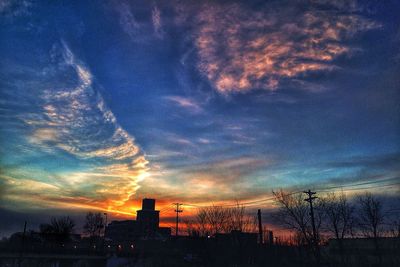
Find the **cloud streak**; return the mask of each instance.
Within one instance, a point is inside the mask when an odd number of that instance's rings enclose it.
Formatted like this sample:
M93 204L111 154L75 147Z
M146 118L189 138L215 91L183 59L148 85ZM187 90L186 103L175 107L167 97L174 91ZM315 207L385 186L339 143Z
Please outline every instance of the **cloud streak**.
M208 204L226 201L230 201L234 199L251 199L259 197L264 193L249 187L248 177L262 169L275 164L275 161L271 159L250 157L251 156L240 156L217 160L211 160L204 162L200 162L189 167L183 166L168 171L161 167L159 171L153 169L150 177L144 181L145 186L138 191L138 194L145 195L152 194L161 198L171 198L171 196L165 196L165 192L172 195L180 201L199 204ZM157 187L151 187L150 184L157 184ZM191 189L188 190L182 190L182 187Z
M152 10L152 21L155 35L159 38L162 38L164 34L162 27L161 13L159 8L155 5L154 6Z
M199 103L198 103L194 100L193 99L179 96L166 96L165 99L186 110L192 113L200 113L204 110L203 109Z

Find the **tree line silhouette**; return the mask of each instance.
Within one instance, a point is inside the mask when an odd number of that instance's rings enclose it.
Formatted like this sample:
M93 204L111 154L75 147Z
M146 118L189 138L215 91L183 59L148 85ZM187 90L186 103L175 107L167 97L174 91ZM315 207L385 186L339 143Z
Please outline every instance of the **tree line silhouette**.
M158 263L169 260L175 262L175 258L190 253L207 266L219 266L225 262L243 264L238 266L263 266L268 263L272 266L350 266L374 266L396 266L400 261L397 254L390 256L392 264L388 264L388 251L381 241L385 237L400 238L400 224L399 209L394 209L379 197L368 192L349 198L344 192L326 193L313 199L314 228L310 211L310 204L304 200L307 195L300 192L288 192L281 190L272 192L273 206L263 210L263 218L268 220L268 224L264 221L262 239L258 234L260 230L255 211L238 202L234 205L215 205L198 207L192 215L183 219L184 231L186 235L176 239L172 238L166 243L151 243L147 251L139 244L153 241L136 240L132 257L138 257L143 249L153 256L161 259L158 253L161 251L165 257ZM41 251L53 251L69 253L96 253L96 255L105 255L120 245L119 243L113 245L112 240L106 241L104 237L106 220L101 212L88 212L85 217L82 236L76 234L76 223L69 216L52 217L49 222L41 224L37 233L29 234L15 233L3 244L11 250L14 243L17 250L35 251L27 248L39 243ZM353 260L349 260L353 244L349 245L348 240L361 240L373 245L373 250L359 250L356 265ZM272 224L286 232L273 238L265 229ZM334 254L327 250L331 241L335 241ZM26 239L40 236L42 241L33 242ZM241 234L239 233L251 233L251 235ZM251 263L260 265L245 265Z

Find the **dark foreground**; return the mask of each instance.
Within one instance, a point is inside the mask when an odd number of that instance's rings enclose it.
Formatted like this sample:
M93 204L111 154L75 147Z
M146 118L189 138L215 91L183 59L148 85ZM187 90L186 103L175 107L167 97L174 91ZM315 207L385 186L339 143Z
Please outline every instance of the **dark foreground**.
M184 237L161 241L140 240L133 244L117 244L105 243L94 245L84 244L39 244L26 241L23 246L16 244L2 242L0 248L0 266L55 266L59 267L66 266L78 267L83 266L196 266L300 266L361 266L366 267L371 266L400 266L400 238L381 238L377 244L372 239L349 239L340 247L335 239L320 247L319 255L305 247L278 244L270 245L261 245L250 240L226 237L202 238Z

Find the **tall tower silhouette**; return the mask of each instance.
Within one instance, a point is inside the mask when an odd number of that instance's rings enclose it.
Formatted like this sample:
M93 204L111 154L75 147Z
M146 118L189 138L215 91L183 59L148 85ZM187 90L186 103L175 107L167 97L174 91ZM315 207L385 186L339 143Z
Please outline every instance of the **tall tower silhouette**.
M137 211L137 221L141 226L143 230L147 235L151 235L155 233L159 225L159 211L155 209L155 199L150 199L146 198L142 200L142 209Z

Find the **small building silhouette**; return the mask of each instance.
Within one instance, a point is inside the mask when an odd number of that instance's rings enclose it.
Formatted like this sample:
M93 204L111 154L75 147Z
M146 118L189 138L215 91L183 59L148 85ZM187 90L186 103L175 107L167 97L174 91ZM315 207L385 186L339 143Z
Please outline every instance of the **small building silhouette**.
M168 227L159 227L159 211L155 209L155 199L150 199L146 198L142 200L142 209L137 211L137 219L135 220L113 221L109 224L106 227L105 235L107 239L117 242L121 242L122 243L135 241L141 239L166 239L170 237L171 233L171 229Z

